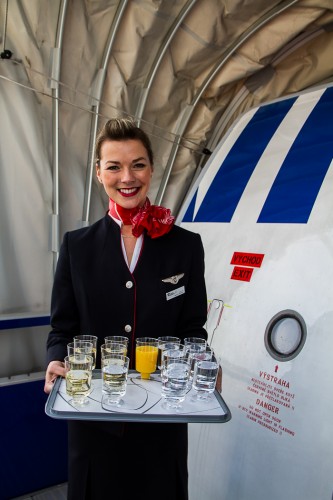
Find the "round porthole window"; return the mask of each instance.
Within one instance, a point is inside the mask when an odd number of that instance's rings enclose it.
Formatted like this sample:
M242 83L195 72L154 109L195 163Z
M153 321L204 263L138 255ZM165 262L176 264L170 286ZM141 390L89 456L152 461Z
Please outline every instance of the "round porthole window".
M272 357L280 361L287 361L296 357L303 347L306 339L306 326L304 320L296 311L290 310L284 310L275 315L267 325L265 333L265 345L267 350Z

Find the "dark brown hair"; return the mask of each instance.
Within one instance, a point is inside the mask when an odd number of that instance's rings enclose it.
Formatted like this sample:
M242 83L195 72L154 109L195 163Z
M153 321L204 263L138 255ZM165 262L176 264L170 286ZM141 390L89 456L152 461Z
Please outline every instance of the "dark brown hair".
M141 141L147 152L151 165L153 165L153 153L150 140L146 133L142 129L138 127L132 119L128 118L115 118L107 121L97 136L95 148L95 159L99 165L102 144L108 140L116 141L131 140L137 140Z

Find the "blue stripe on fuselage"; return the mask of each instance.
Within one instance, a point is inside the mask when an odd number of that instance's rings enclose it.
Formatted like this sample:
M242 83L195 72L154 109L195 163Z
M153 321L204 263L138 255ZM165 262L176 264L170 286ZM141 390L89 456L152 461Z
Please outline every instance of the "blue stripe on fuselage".
M286 100L259 108L247 126L242 132L231 149L229 153L216 175L194 219L192 218L193 212L193 204L191 204L183 219L184 222L230 222L236 208L247 184L262 154L271 138L289 110L295 102L295 98ZM271 106L275 106L273 113Z
M258 219L258 223L307 223L319 191L333 157L333 124L331 123L333 115L333 87L329 87L323 94L307 119L295 140L283 163L264 204ZM193 217L197 192L194 196L183 219L184 222L230 222L250 178L263 152L283 119L295 102L295 98L260 107L247 126L238 137L211 184L197 214Z
M331 87L325 91L309 116L295 140L286 158L281 167L264 204L258 219L258 223L307 223L319 191L333 157L333 88ZM326 122L328 117L332 117L330 123Z

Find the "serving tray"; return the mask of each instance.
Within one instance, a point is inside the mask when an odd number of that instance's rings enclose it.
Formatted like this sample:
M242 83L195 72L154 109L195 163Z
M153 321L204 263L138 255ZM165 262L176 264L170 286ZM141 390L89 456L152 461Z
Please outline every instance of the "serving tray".
M49 417L61 419L90 420L131 421L154 422L223 423L231 420L231 413L219 392L215 390L211 397L210 401L199 401L195 399L195 392L192 388L187 394L181 408L176 411L162 408L162 404L164 400L161 396L161 381L159 373L152 374L150 380L142 380L136 370L130 370L128 378L126 393L120 406L110 406L105 403L102 391L101 370L96 369L93 373L92 391L88 397L89 403L79 408L71 404L71 397L66 394L65 379L60 377L55 381L54 386L46 402L45 411Z

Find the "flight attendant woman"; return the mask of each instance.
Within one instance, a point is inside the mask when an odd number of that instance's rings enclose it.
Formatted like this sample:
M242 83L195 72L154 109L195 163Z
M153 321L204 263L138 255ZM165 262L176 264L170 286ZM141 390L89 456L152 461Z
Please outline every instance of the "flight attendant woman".
M204 327L207 311L207 301L204 274L204 251L200 236L175 225L169 210L151 204L147 196L153 172L153 155L149 138L131 119L112 119L106 123L96 139L96 173L109 198L109 207L105 216L91 226L66 233L61 248L53 286L51 305L51 330L47 342L47 355L48 363L44 391L49 394L56 376L64 376L64 358L67 353L67 345L77 333L95 334L99 339L97 367L100 363L99 351L106 335L119 334L129 337L129 355L133 369L135 358L135 339L141 337L176 336L182 339L189 336L208 337ZM69 461L68 500L81 500L132 499L141 495L147 500L188 500L187 437L187 423L139 423L72 421L68 423L68 457Z

